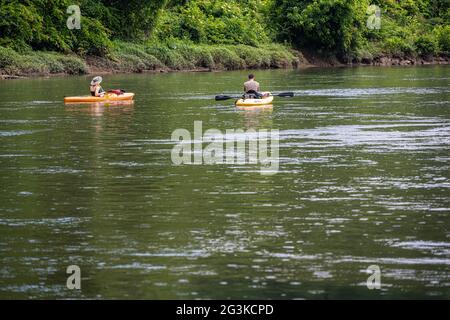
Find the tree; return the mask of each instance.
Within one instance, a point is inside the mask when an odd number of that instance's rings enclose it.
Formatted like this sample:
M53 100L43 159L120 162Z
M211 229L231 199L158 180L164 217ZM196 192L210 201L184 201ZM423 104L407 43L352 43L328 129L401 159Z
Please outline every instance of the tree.
M357 48L362 38L362 29L365 23L366 11L368 5L368 1L348 0L274 0L272 5L273 11L272 18L276 23L276 27L279 31L278 36L280 40L287 40L297 47L302 48L306 47L312 49L325 53L337 55L342 58Z
M168 0L102 0L105 6L114 10L114 14L119 17L108 26L113 32L115 34L126 40L129 39L143 39L148 38L155 27L160 10L167 6Z

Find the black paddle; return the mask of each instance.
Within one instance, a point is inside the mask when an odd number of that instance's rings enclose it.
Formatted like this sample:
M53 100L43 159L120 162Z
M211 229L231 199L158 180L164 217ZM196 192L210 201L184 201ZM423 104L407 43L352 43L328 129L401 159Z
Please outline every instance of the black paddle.
M238 97L234 96L223 95L219 95L215 96L215 98L216 101L221 101L231 99L238 99L242 97L240 96ZM283 93L273 94L272 94L273 96L284 97L293 97L294 95L294 93L292 92L281 92Z

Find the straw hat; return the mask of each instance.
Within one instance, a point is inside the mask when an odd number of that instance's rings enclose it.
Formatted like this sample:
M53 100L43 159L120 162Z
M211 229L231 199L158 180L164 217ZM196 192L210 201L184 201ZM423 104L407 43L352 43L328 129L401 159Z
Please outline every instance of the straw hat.
M91 82L91 86L92 85L100 84L102 82L102 78L101 76L97 76L93 78Z

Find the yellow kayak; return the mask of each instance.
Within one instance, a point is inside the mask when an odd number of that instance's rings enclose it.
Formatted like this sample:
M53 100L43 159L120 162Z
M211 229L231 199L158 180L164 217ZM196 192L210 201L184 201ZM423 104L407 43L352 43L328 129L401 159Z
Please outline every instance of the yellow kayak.
M235 103L236 106L259 106L270 105L272 102L274 97L269 93L264 93L262 94L267 94L269 95L260 99L238 99Z
M111 94L106 94L102 97L88 96L81 96L65 97L64 100L65 103L87 103L100 102L121 101L128 101L133 100L134 96L134 93L125 93L118 95L113 93Z

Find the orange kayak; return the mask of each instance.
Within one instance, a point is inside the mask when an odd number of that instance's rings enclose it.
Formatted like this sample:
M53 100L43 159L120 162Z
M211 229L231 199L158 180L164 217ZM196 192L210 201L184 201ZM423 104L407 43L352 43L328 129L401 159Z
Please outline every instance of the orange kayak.
M133 100L134 96L134 93L124 93L119 95L115 94L106 94L102 97L88 96L81 96L65 97L64 100L65 103L87 103L100 102L121 101L126 101Z

